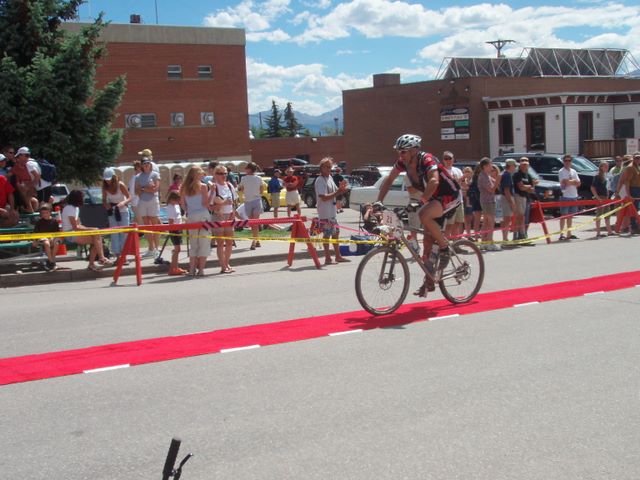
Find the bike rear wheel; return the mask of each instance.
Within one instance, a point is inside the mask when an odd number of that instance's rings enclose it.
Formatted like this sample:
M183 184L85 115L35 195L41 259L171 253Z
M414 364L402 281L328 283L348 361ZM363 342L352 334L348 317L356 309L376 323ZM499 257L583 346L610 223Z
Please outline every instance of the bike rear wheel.
M476 296L482 285L484 277L484 262L482 254L476 244L467 239L459 239L450 246L452 250L450 260L443 270L441 276L439 283L439 287L444 297L452 303L459 304L468 302Z
M382 315L394 312L403 302L407 295L410 282L409 269L406 259L395 248L384 246L371 250L362 260L357 269L355 285L357 298L364 309L373 315Z

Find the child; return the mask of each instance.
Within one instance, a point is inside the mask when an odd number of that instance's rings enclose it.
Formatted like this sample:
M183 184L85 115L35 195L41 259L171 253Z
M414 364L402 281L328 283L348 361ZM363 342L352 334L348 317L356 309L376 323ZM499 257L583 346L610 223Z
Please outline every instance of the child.
M36 223L34 227L34 233L54 233L60 231L58 221L52 218L51 211L51 205L47 203L43 203L40 207L39 211L40 215L40 219ZM43 268L47 271L53 271L57 269L56 262L56 256L61 239L57 238L42 238L42 239L32 241L34 246L41 245L47 256L47 260Z
M287 216L291 218L292 210L295 210L297 215L301 215L300 205L301 199L298 191L299 181L298 177L294 175L294 169L290 167L286 170L286 177L283 179L286 190Z
M180 200L180 194L176 191L170 191L167 200L167 215L169 224L180 224L184 223L179 204ZM182 241L181 230L169 236L174 247L172 252L171 263L169 271L169 275L174 276L187 274L186 271L178 267L178 257L181 250L181 245Z

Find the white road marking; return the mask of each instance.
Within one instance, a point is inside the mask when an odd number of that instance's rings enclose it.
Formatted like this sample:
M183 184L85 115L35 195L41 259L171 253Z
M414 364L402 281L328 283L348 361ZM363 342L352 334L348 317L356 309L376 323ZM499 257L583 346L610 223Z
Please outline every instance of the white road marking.
M350 330L338 332L330 333L327 335L332 336L337 336L363 332L363 330L361 329L353 329L355 330Z
M128 368L130 367L130 364L121 364L123 365L118 365L112 366L93 369L88 370L84 370L83 373L88 374L93 373L97 373L107 371L115 370L119 369Z
M228 353L240 351L255 349L260 348L260 345L256 344L257 345L252 345L240 347L231 348L227 349L222 349L221 348L220 353Z
M514 308L515 306L516 308L526 306L539 304L539 302L537 301L531 301L533 302L528 302L520 304L514 304Z
M596 292L591 292L583 294L583 296L588 296L601 294L606 293L603 291L594 291Z
M428 318L428 321L434 321L447 319L452 318L459 317L460 315L456 313L456 314L447 315L443 316Z

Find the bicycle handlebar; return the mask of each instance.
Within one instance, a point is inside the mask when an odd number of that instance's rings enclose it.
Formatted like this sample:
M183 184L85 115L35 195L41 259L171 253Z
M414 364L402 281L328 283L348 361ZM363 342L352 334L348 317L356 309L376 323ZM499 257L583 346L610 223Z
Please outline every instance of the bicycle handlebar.
M174 473L174 468L177 457L180 447L181 443L181 439L175 437L172 438L163 469L163 475L162 480L168 480Z

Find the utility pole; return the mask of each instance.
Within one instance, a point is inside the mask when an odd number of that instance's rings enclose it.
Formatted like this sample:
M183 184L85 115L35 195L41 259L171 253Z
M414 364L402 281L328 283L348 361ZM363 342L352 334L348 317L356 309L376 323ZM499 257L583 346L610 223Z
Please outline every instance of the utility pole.
M155 13L156 25L160 24L159 23L158 10L157 0L154 0L155 8Z
M511 43L515 43L515 41L513 40L505 40L497 39L499 40L484 42L491 45L492 45L496 48L497 52L497 58L504 58L504 55L502 55L502 50L507 44Z

